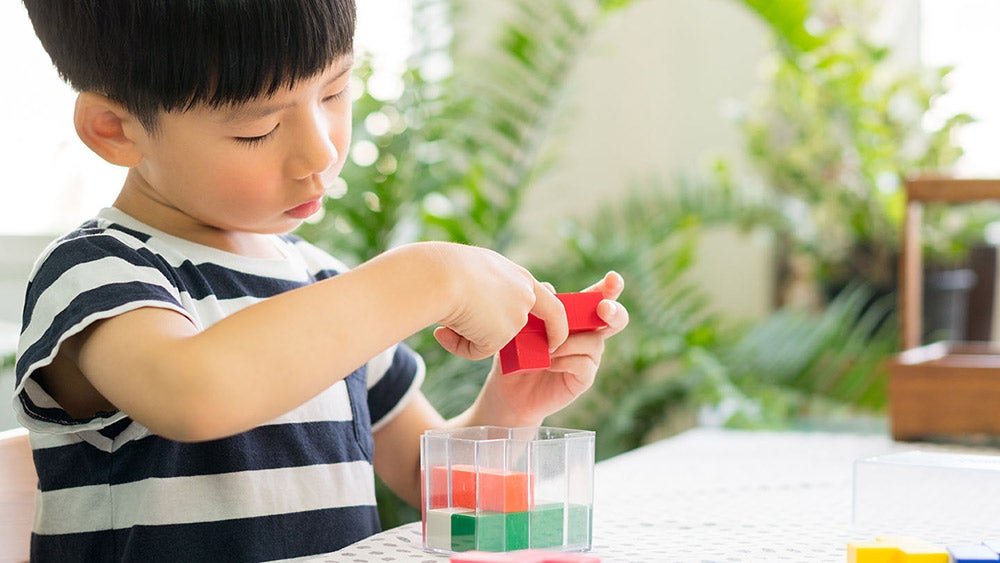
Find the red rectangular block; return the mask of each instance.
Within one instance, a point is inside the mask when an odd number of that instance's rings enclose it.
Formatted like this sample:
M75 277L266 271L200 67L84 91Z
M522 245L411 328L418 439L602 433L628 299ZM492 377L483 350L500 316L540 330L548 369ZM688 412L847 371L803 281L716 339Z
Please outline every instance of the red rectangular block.
M551 362L546 335L544 329L540 332L523 330L519 333L506 345L500 351L499 356L502 373L509 374L524 371L544 369L550 367Z
M580 292L576 293L564 293L556 294L557 298L562 302L566 311L570 333L596 330L608 325L598 315L596 309L603 297L602 292Z
M444 508L449 506L448 479L450 474L451 484L450 506L498 512L522 512L531 509L533 505L532 498L533 478L529 473L486 469L481 469L477 474L473 467L468 465L455 465L450 467L441 466L432 468L431 497L431 508Z
M472 466L464 465L455 465L450 468L445 466L433 467L431 471L431 504L430 508L434 509L452 506L471 508L475 508L476 496L476 479ZM449 477L451 485L451 491L449 496Z
M500 350L499 356L502 373L506 375L514 373L548 368L551 364L544 322L529 313L527 323L511 341ZM598 315L596 309L603 297L601 292L556 293L557 297L565 307L570 334L595 330L608 325Z

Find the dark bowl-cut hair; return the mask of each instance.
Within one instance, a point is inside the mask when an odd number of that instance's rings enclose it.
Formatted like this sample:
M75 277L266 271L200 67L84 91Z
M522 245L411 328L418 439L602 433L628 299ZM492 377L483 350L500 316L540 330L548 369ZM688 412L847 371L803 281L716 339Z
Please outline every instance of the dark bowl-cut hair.
M150 132L156 129L156 117L160 111L182 111L201 104L217 108L246 102L275 92L317 74L354 49L355 0L23 0L35 31L61 77L76 90L99 92L128 109Z

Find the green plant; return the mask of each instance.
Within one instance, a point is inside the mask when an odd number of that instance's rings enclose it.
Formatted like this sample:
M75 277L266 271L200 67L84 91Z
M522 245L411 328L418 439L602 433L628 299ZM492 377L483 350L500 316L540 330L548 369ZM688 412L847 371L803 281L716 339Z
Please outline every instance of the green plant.
M572 405L551 418L550 424L596 430L598 459L603 458L637 447L666 426L684 428L691 425L689 408L697 378L692 375L701 352L715 347L720 336L720 320L710 313L707 299L686 275L696 260L698 236L705 216L662 190L647 190L643 196L636 191L617 206L604 209L595 216L565 233L564 248L549 261L531 266L532 271L561 289L578 290L600 278L606 271L617 270L626 280L627 289L619 299L630 312L630 327L608 344L595 385ZM701 203L709 196L706 192L684 191Z
M773 190L798 228L785 232L793 252L802 252L816 258L820 278L839 287L858 276L877 286L893 286L905 196L900 178L925 171L945 172L962 153L954 143L954 132L972 119L963 112L930 121L936 99L946 91L945 79L951 68L902 67L891 49L869 39L871 23L878 20L877 4L860 0L827 0L812 2L807 19L818 29L807 42L794 33L799 27L780 26L767 19L779 46L770 57L765 96L741 118L749 157L769 189ZM965 247L969 237L981 235L981 222L931 220L924 237L938 256Z
M895 349L897 338L891 300L874 301L871 289L862 284L851 286L820 312L783 308L757 322L736 324L712 312L711 302L690 277L692 265L698 260L700 235L707 229L735 225L747 229L774 228L785 221L766 197L738 190L722 168L708 180L678 179L671 188L659 180L654 188L636 189L618 206L605 209L567 231L563 248L551 262L530 265L532 270L562 288L579 288L613 268L624 274L628 287L620 300L630 311L630 327L608 344L595 386L568 408L550 418L549 424L596 429L598 458L608 457L689 427L707 412L716 423L747 428L788 428L807 419L878 412L885 407L885 358Z
M887 358L896 351L898 339L892 296L875 297L871 288L863 284L854 284L839 293L826 308L818 312L795 308L784 308L755 324L732 342L726 343L718 352L719 362L710 380L714 383L704 387L707 401L719 407L728 425L743 427L787 427L809 418L836 418L842 414L879 413L886 407Z

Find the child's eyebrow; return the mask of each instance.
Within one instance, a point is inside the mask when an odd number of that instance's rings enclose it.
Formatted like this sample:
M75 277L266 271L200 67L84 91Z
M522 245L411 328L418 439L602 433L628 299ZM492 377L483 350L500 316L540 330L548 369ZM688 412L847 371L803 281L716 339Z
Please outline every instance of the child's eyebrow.
M265 102L261 104L251 102L227 107L220 112L218 121L227 124L251 121L263 118L293 106L295 102L269 104ZM322 84L320 88L326 88L331 84L342 78L346 74L350 72L353 66L353 57L346 57L338 66L338 72Z

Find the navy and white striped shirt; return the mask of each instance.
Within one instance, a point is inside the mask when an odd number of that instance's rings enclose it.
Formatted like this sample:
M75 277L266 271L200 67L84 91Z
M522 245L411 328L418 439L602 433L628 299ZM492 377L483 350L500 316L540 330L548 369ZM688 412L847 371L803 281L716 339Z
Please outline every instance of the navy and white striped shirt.
M372 462L372 431L392 418L417 391L424 375L420 357L402 344L394 346L302 406L250 431L224 439L200 443L179 443L156 436L118 410L74 420L32 378L38 369L51 363L63 342L96 321L146 306L177 310L201 330L242 308L277 294L335 275L346 268L327 254L291 234L272 237L285 258L276 260L247 258L200 245L159 232L114 209L105 209L93 220L51 245L37 262L28 286L17 362L14 407L22 424L29 429L39 481L32 546L33 561L254 561L291 559L333 551L379 531Z

